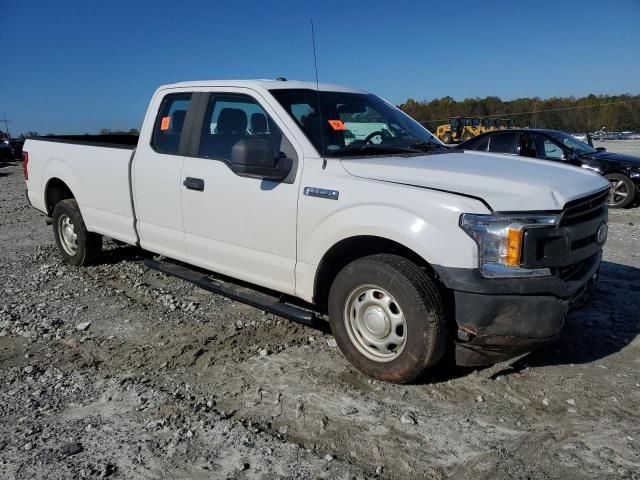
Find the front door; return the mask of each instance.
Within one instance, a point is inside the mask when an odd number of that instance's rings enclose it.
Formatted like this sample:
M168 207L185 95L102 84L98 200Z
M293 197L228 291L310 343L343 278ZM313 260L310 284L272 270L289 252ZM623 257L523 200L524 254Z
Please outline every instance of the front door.
M283 132L286 128L266 103L260 102L258 94L250 94L245 90L212 92L207 99L199 136L190 146L190 151L182 166L182 206L186 251L189 263L269 288L293 294L295 289L296 233L297 208L300 166L297 160L302 158ZM294 168L288 178L279 182L237 176L229 166L231 151L235 143L245 138L259 138L269 140L275 155L284 155L294 159Z

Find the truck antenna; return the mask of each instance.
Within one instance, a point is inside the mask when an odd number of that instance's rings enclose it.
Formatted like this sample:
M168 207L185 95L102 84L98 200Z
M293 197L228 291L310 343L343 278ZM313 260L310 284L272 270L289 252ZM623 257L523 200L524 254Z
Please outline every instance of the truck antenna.
M326 169L327 163L325 154L324 137L323 131L324 129L324 125L322 119L321 105L320 98L319 79L318 75L317 54L315 36L314 26L313 19L310 19L312 40L314 60L315 74L316 86L318 109L318 113L320 124L320 130L321 142L323 161L322 170Z

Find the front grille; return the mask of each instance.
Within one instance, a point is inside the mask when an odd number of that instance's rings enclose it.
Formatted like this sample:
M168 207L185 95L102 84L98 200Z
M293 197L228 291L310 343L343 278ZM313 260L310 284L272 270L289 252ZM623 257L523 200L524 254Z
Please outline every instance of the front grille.
M548 268L557 269L556 273L562 278L567 278L587 260L595 255L602 247L597 238L597 232L602 223L607 221L608 212L606 203L608 194L607 190L567 203L561 214L559 225L555 228L535 228L525 231L524 243L525 242L523 266L527 268Z
M572 225L592 220L599 217L607 208L606 203L609 193L608 189L592 195L572 201L566 204L561 215L560 226Z

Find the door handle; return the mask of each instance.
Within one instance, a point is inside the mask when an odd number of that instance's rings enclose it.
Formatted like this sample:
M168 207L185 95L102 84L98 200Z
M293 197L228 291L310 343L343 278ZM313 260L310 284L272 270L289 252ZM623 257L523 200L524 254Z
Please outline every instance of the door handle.
M203 191L204 189L205 183L203 179L195 178L191 177L187 177L184 181L183 184L188 190Z

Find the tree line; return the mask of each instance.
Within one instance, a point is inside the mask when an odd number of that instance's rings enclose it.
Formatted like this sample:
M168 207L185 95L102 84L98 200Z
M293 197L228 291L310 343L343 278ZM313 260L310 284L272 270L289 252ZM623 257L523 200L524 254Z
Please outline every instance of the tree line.
M542 99L538 97L517 99L505 101L496 96L489 96L485 98L467 98L459 102L449 96L429 101L417 101L411 98L398 107L431 130L435 130L438 124L447 123L449 118L454 116L509 118L513 120L514 126L523 127L556 129L571 132L592 132L603 127L608 131L640 131L640 95L596 95L592 94L581 98L569 97L557 97Z
M517 99L505 101L496 96L490 96L483 98L468 98L458 101L449 96L429 101L418 101L411 98L399 106L402 110L434 132L439 124L447 123L450 117L455 116L508 118L513 120L514 126L523 127L558 129L569 132L592 132L604 128L608 131L640 131L640 95L590 95L583 97L555 97L544 99L538 97ZM101 129L98 133L102 135L117 134L128 134L135 135L139 133L137 129L133 128L128 130L119 130ZM38 136L38 131L21 133L20 138Z

